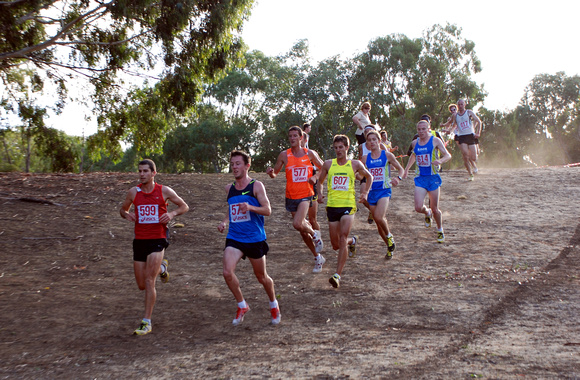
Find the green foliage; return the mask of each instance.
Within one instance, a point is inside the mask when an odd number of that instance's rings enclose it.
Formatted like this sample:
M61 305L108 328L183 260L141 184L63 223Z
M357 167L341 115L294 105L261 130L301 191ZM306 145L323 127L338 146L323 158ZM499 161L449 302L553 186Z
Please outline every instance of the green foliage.
M562 152L558 160L561 164L577 162L580 157L580 137L578 133L580 98L580 76L576 75L571 77L566 76L564 72L559 72L553 75L547 74L536 75L526 88L521 103L528 113L533 124L530 129L534 129L536 133L552 137L557 146L557 151Z
M67 94L66 79L87 78L92 86L92 100L100 131L88 144L96 160L105 152L116 160L120 158L118 141L129 140L142 152L160 152L167 131L175 126L174 114L185 115L200 99L205 85L221 78L225 72L240 63L244 48L238 36L242 23L248 16L254 0L168 0L164 1L144 0L93 2L82 0L34 0L5 2L0 3L0 77L6 86L16 89L20 83L17 71L19 67L27 67L35 72L36 84L41 86L44 79L56 82L55 110L62 108ZM144 73L154 70L159 71L160 58L163 63L161 79L152 89L129 91L123 87L126 74ZM12 93L12 100L17 102L25 96ZM8 111L11 100L3 97L2 102ZM143 109L150 108L153 112L150 116Z

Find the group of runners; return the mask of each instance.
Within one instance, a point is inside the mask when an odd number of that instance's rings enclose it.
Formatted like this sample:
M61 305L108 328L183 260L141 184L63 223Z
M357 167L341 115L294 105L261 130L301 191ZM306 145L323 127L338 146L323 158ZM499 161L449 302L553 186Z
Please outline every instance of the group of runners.
M358 202L368 207L386 247L386 259L391 259L396 246L386 218L392 188L408 177L410 168L416 164L414 203L416 212L424 214L426 227L430 227L433 218L437 226L437 242L445 242L441 212L438 207L441 181L437 168L452 158L442 140L431 133L430 120L423 118L416 125L417 137L411 144L412 152L404 169L390 150L386 134L382 137L374 124L363 125L362 138L358 140L361 147L360 159L348 159L350 140L346 135L335 135L333 141L333 148L336 158L323 161L316 152L308 148L310 125L289 127L288 134L290 148L279 153L274 167L268 167L266 173L273 179L285 168L286 182L286 210L291 213L293 228L297 230L313 256L314 262L313 273L320 273L326 260L321 254L324 245L317 217L317 203L326 203L330 242L333 249L338 251L336 272L328 279L332 286L338 289L347 258L356 256L359 236L350 234L357 208L355 185L357 178L361 182ZM225 186L229 213L216 227L220 233L228 229L223 257L223 278L238 303L233 325L239 325L250 308L243 295L235 271L238 261L248 258L256 277L267 293L272 325L280 324L281 316L272 278L266 272L266 256L269 250L264 227L264 217L271 215L271 206L263 183L250 177L251 157L245 151L232 151L229 158L234 182ZM144 335L152 331L151 317L156 298L155 282L158 275L164 283L169 280L168 261L163 256L168 244L168 223L175 217L188 211L188 205L171 188L155 183L156 167L153 161L146 159L138 163L140 184L129 191L120 210L121 216L135 223L135 238L133 242L135 277L140 290L145 290L145 315L134 334ZM167 212L169 200L178 207L173 211ZM454 114L451 128L461 120ZM397 176L391 176L392 167L399 171ZM429 196L429 207L424 205L425 196ZM323 183L327 184L326 197L323 190ZM133 204L135 212L129 212Z

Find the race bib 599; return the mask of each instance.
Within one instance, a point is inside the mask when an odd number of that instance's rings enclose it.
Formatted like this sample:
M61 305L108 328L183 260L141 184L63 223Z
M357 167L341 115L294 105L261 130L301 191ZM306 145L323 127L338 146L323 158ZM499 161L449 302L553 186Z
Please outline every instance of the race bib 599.
M141 205L137 206L138 218L138 223L143 224L150 224L159 223L158 205Z

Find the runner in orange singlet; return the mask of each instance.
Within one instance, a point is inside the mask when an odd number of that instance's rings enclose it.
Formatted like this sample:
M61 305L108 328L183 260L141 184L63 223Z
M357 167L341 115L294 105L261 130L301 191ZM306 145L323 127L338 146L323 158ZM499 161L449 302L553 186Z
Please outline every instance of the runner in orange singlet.
M291 145L290 149L281 152L278 157L274 168L268 167L266 172L271 178L275 178L284 166L286 167L286 209L292 214L293 220L293 227L299 231L305 243L314 256L315 264L313 271L315 273L321 272L325 259L320 253L323 247L320 231L315 231L306 218L314 193L312 186L317 180L313 176L313 162L319 169L323 166L323 162L315 151L300 147L303 133L301 128L297 126L289 127L288 137Z

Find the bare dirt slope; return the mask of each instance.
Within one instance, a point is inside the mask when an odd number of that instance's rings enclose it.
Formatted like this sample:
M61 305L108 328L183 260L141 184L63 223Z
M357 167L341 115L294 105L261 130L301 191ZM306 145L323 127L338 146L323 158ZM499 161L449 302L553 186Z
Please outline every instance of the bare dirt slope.
M223 186L233 179L230 175L157 175L158 182L172 186L193 209L176 220L186 227L172 230L172 243L168 250L171 278L168 284L157 283L158 301L153 317L154 332L142 337L130 335L142 318L144 294L137 290L132 270L132 225L117 214L127 190L136 183L137 174L31 175L0 173L0 378L410 378L524 378L580 377L580 229L577 198L580 193L580 168L544 168L519 170L484 169L474 182L466 182L465 170L445 171L441 202L447 241L437 245L435 228L425 229L422 218L413 209L413 186L411 178L394 190L388 217L398 247L391 262L384 259L385 247L373 225L366 224L367 210L357 212L354 232L360 236L360 254L348 261L339 290L327 283L336 266L336 255L330 247L323 207L318 219L322 226L327 262L321 274L311 273L314 263L284 208L284 179L270 179L261 172L252 175L264 182L274 209L266 223L269 245L268 267L281 301L282 324L270 327L267 298L245 260L238 265L238 275L251 309L241 327L232 327L236 304L221 275L221 256L225 238L216 228L226 210Z

